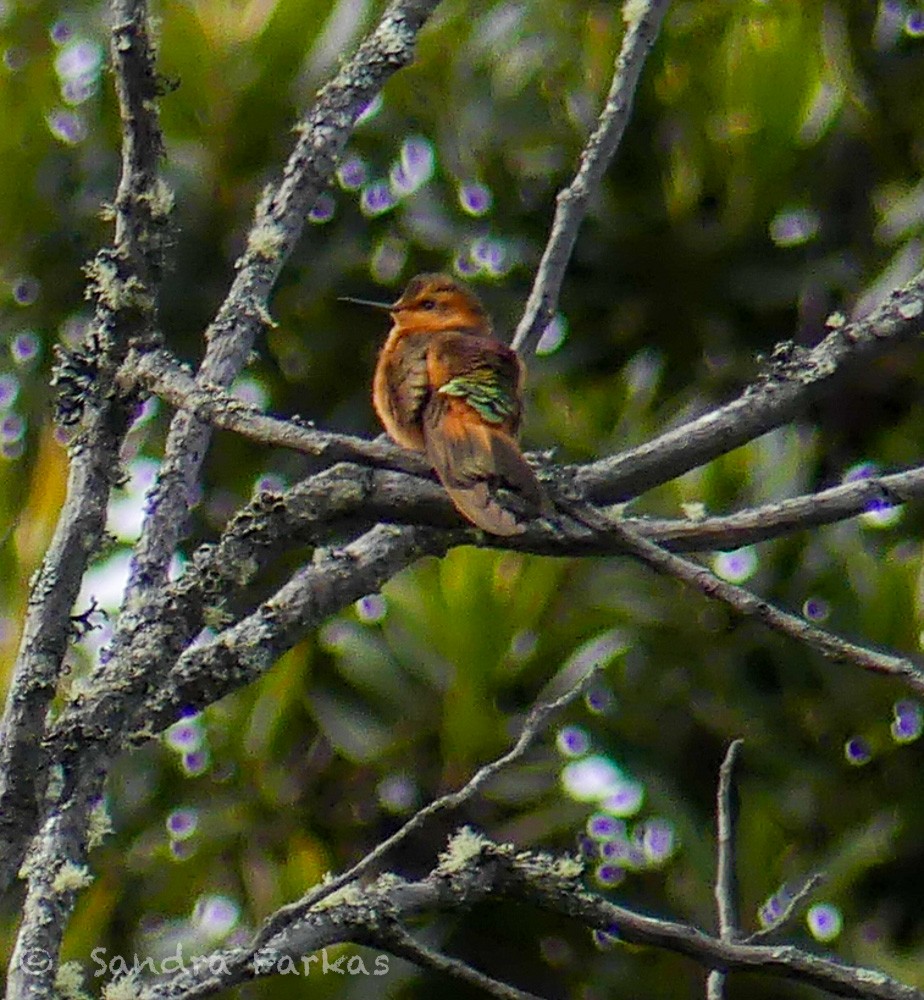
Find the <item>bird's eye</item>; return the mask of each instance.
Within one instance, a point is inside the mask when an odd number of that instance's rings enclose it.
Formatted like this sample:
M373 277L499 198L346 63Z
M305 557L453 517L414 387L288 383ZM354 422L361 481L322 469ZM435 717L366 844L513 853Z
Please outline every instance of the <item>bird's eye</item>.
M435 309L437 304L434 299L424 299L420 304L420 308L427 311L431 311Z

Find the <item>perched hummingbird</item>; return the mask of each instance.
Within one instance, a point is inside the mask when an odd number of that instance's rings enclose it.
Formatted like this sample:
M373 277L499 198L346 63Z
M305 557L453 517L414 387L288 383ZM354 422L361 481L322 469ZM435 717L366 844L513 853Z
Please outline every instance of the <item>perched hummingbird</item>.
M474 292L445 274L422 274L413 278L396 302L390 304L350 298L344 300L389 311L394 323L378 358L373 383L373 405L389 436L402 447L425 452L457 509L479 528L497 535L514 535L526 530L495 498L494 489L498 484L520 493L530 505L544 510L548 506L543 491L516 443L522 415L522 388L526 370L517 354L494 337L489 317Z

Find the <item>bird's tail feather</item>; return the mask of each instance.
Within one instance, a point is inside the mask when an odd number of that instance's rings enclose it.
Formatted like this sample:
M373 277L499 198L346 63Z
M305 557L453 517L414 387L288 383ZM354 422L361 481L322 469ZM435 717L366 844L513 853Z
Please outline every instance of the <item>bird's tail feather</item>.
M492 426L475 417L461 404L442 407L434 419L425 422L425 437L427 454L448 494L459 511L477 526L490 533L507 536L522 533L525 529L510 511L501 506L494 494L495 486L504 486L520 494L529 505L543 510L547 508L547 501L541 487L513 437L500 428Z

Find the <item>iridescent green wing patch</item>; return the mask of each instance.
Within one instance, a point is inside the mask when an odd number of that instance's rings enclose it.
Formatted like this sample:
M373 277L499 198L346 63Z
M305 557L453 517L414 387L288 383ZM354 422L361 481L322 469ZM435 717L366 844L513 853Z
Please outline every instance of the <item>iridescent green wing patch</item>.
M517 408L514 392L514 384L499 371L490 367L482 367L452 378L438 389L440 394L461 398L476 410L483 419L492 424L501 424L515 413Z

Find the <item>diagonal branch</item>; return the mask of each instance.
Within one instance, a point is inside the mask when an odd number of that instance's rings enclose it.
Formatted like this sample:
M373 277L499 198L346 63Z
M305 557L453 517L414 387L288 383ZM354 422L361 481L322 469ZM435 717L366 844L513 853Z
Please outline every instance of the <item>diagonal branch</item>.
M836 380L849 371L919 337L924 327L924 271L895 292L872 313L853 323L835 326L820 344L808 351L790 343L778 345L774 352L771 367L762 380L746 388L736 400L685 423L636 448L577 469L571 484L576 494L593 503L612 503L625 500L674 478L748 442L796 417L809 403L836 386Z
M371 926L368 932L368 943L385 948L393 954L406 959L421 968L431 970L458 980L478 989L498 1000L542 1000L536 995L501 982L480 972L461 960L449 957L428 947L417 940L398 924L390 923L383 926Z
M534 351L542 333L554 316L565 272L574 248L580 226L592 197L596 195L603 177L617 150L631 114L633 99L645 60L658 34L669 0L628 0L623 9L627 26L606 102L595 129L582 152L580 166L570 185L559 193L553 225L529 297L512 343L513 348L526 357Z
M297 128L298 138L279 182L264 193L231 289L206 335L207 349L196 379L199 385L229 386L246 363L258 331L269 321L268 300L280 272L302 233L307 214L329 181L359 115L381 89L389 77L412 61L416 36L440 0L393 0L373 31L318 96L317 101ZM164 582L172 554L184 531L190 500L210 439L210 427L184 411L173 418L160 473L149 498L149 511L135 553L124 605L129 609L139 595Z
M583 693L596 675L598 667L594 663L574 684L558 697L549 701L537 701L532 708L514 745L507 753L480 768L463 787L434 800L416 813L400 828L345 872L315 887L299 900L280 909L265 922L247 950L253 954L289 926L293 925L340 889L357 881L399 844L425 825L430 818L440 812L458 808L474 796L491 778L523 757L554 716Z
M423 879L411 883L386 873L370 885L328 900L305 919L252 955L249 948L215 952L208 959L151 984L136 984L133 995L145 1000L197 1000L247 981L276 975L332 944L349 941L368 944L370 926L383 927L441 913L464 914L476 905L489 905L501 898L520 905L529 904L572 919L583 927L617 934L622 940L686 956L704 967L742 970L813 986L834 995L865 1000L924 1000L924 993L881 972L821 957L792 946L757 945L712 937L687 924L642 914L584 890L580 883L580 865L570 858L558 858L491 842L470 832L454 836L440 865ZM421 956L407 955L414 962Z
M866 670L900 679L916 692L924 694L924 672L919 665L910 659L880 652L842 639L796 616L783 611L741 587L722 580L703 566L667 551L617 522L610 520L611 531L622 540L626 552L658 572L678 579L712 599L719 600L744 617L755 618L768 627L798 641L834 662L850 662ZM594 528L602 529L608 521L592 508L573 505L571 515L587 522Z

